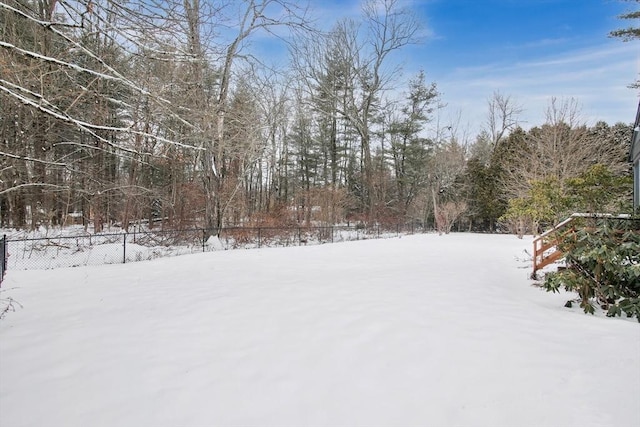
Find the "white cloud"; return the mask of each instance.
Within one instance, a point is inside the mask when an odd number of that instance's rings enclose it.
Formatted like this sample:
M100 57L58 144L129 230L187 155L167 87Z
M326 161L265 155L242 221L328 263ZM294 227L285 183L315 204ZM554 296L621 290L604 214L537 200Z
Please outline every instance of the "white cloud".
M538 58L514 64L487 64L482 66L457 68L447 75L436 76L436 81L449 108L454 111L460 110L474 132L479 131L485 119L488 99L495 90L516 99L525 109L522 115L524 128L543 123L545 109L551 97L564 98L576 98L582 106L583 119L590 125L601 119L611 124L618 122L631 122L635 116L639 93L626 87L637 78L639 67L639 52L637 46L628 43L610 42L589 49L573 51L560 55Z

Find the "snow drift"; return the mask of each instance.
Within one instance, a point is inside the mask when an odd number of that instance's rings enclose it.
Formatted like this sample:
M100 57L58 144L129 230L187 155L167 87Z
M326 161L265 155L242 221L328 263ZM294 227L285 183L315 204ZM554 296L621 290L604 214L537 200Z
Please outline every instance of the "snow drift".
M508 236L456 234L444 236L428 235L304 247L215 252L122 265L110 265L48 271L10 271L3 287L24 306L0 321L0 426L233 426L268 425L289 426L366 425L389 426L640 426L640 327L636 321L584 315L580 310L563 308L567 295L552 295L530 285L530 241Z

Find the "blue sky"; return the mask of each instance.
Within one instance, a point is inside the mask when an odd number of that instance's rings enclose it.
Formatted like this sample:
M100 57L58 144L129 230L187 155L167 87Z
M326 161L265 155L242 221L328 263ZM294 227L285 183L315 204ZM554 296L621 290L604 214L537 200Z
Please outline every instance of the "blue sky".
M582 117L588 125L602 119L609 123L634 121L638 101L638 91L627 87L636 77L639 70L640 42L626 42L609 38L608 33L627 24L616 16L637 6L636 1L598 0L405 0L405 4L415 10L423 27L424 41L420 44L406 49L394 57L404 63L404 79L423 68L428 79L436 83L447 106L441 113L443 121L460 119L459 125L473 135L480 130L486 117L487 101L495 90L512 98L524 108L521 118L524 128L540 124L544 121L544 111L551 98L576 98L581 106ZM315 14L327 29L340 17L356 17L361 0L310 0Z

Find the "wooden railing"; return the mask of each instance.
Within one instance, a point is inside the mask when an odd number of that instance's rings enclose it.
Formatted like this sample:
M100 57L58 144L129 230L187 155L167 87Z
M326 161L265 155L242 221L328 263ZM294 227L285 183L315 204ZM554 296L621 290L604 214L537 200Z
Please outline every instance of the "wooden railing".
M561 222L551 229L534 238L533 243L533 274L535 275L537 271L552 263L556 262L564 256L564 253L558 249L559 237L558 239L559 232L569 225L574 219L574 215L573 215Z
M629 219L630 215L617 215L593 213L574 213L568 218L558 224L553 228L534 238L533 245L533 277L537 271L561 259L565 255L558 247L559 240L574 228L573 221L577 218L600 218L623 219Z

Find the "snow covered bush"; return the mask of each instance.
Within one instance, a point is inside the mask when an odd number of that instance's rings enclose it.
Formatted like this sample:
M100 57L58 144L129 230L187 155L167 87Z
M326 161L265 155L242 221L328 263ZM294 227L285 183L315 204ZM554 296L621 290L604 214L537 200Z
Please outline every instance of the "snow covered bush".
M621 316L623 312L629 317L636 316L640 323L640 219L614 220L602 218L579 228L563 237L559 246L565 254L566 268L546 275L543 287L548 291L556 292L562 287L568 291L577 292L579 296L577 300L586 313L594 313L596 304L606 311L608 316ZM566 305L571 306L572 301L568 301Z

